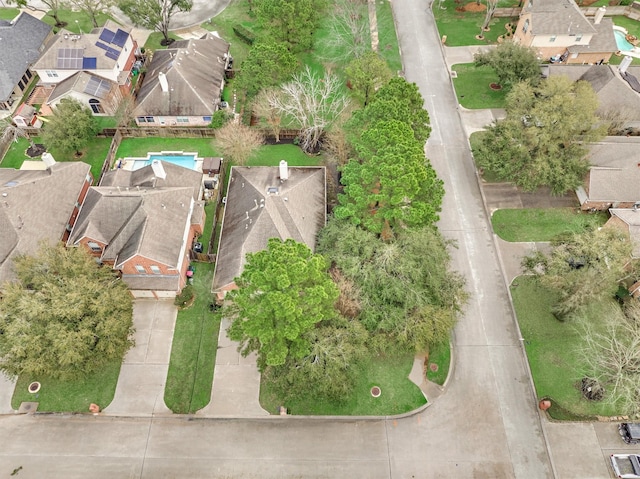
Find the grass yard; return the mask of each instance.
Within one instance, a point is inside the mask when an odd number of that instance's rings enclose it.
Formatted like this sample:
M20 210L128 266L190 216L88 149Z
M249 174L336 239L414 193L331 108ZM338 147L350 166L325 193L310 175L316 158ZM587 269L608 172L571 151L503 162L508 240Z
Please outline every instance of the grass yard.
M386 59L388 65L392 72L402 71L402 65L399 50L398 42L395 29L395 25L390 1L383 1L381 2L376 2L376 11L380 54Z
M581 344L582 339L575 328L574 323L558 321L551 313L551 307L553 303L553 294L541 286L536 278L528 276L522 276L515 279L511 287L512 296L535 385L538 398L549 397L556 406L549 409L550 415L557 419L569 420L590 418L596 415L608 416L617 414L615 408L603 402L596 402L585 399L576 385L580 379L577 370L579 366L576 350ZM588 316L595 319L604 314L609 304L598 304L587 312Z
M265 145L261 146L247 163L247 166L277 166L282 159L286 160L289 166L316 166L322 164L322 156L310 156L305 154L298 146L291 144L282 144L280 145Z
M155 51L153 50L167 49L167 46L163 46L160 42L165 37L159 32L152 32L147 39L144 45L145 50L150 50ZM181 38L169 31L169 38L176 40L180 40Z
M419 388L408 379L408 375L412 367L413 361L413 354L395 357L374 357L356 367L358 380L352 393L344 402L337 404L311 397L293 397L286 400L273 389L264 374L261 381L260 402L263 408L273 414L277 414L279 406L283 405L288 408L289 413L295 415L366 415L379 416L399 414L413 410L425 404L426 400ZM370 390L374 386L380 386L382 393L378 398L371 397Z
M517 18L492 18L490 25L490 31L484 33L484 40L479 40L475 38L479 33L485 16L484 12L475 13L469 12L462 12L455 10L460 5L454 0L434 0L432 8L440 36L447 35L446 46L461 46L472 45L495 44L498 36L506 33L505 25L510 22L513 24L517 23ZM500 0L498 7L505 7L518 6L518 0Z
M83 156L78 159L73 158L73 153L65 153L54 149L50 150L56 161L60 162L73 161L82 161L91 165L91 172L96 182L98 179L111 142L111 138L95 138L82 150ZM0 167L19 169L23 162L33 158L28 158L25 153L26 150L29 146L29 142L25 138L20 138L18 142L12 143L5 156L0 163ZM35 143L42 143L41 138L33 138ZM32 160L39 160L39 157Z
M221 156L219 151L213 145L213 139L205 138L169 138L151 137L149 138L125 138L121 143L116 153L116 158L137 157L146 157L148 152L173 151L198 152L199 157Z
M98 126L99 131L100 131L105 128L115 128L117 125L117 121L116 117L108 116L95 116L96 123Z
M442 386L446 380L450 368L451 356L450 342L447 342L442 344L432 347L429 353L429 367L427 370L427 379ZM437 366L437 370L434 370L435 366Z
M640 38L640 22L632 19L625 16L611 16L612 20L615 25L625 28L629 34L635 35L638 38Z
M94 28L93 23L89 15L83 11L74 11L67 9L58 9L58 16L60 20L67 23L67 24L64 28L72 33L78 34L89 33ZM97 23L101 26L105 24L108 18L117 23L117 21L108 15L102 13L96 14ZM53 17L48 14L52 13L50 11L42 19L42 21L52 26L55 26L55 21Z
M103 409L110 404L114 396L121 365L121 361L115 361L97 373L84 379L69 381L63 381L42 377L29 377L23 374L18 379L11 402L13 408L17 410L22 402L39 402L38 412L89 412L90 403L98 404ZM39 392L34 394L28 392L28 385L35 380L40 382L42 386Z
M582 212L575 208L532 208L528 209L500 209L494 212L491 219L494 231L503 240L513 242L550 241L559 235L565 233L578 233L602 226L608 219L607 213L602 212L592 213Z
M234 67L238 68L246 57L251 46L244 42L237 36L233 30L234 25L241 25L256 33L254 21L248 14L249 8L248 0L234 0L217 16L201 24L202 28L212 31L217 31L221 37L231 44L230 53L234 59Z
M18 14L20 9L8 7L2 7L4 8L0 8L0 19L3 20L11 20L15 18Z
M470 109L503 108L506 106L506 92L504 89L498 90L492 90L489 84L498 82L498 78L494 71L491 67L487 66L476 67L472 62L468 64L457 64L452 66L452 70L457 73L457 78L453 79L455 89L458 102L465 108Z
M213 277L214 263L195 263L194 285L196 298L192 306L178 312L174 331L172 347L164 398L165 403L173 412L184 414L194 413L208 404L210 400L221 315L210 311L209 306L212 300L210 291ZM212 216L207 219L211 222Z

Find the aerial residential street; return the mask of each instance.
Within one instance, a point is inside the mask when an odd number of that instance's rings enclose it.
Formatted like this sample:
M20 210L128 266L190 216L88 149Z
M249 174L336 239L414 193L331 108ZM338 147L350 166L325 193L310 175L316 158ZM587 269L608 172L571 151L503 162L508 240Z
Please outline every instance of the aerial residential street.
M544 425L541 418L490 225L487 215L433 15L424 0L394 0L393 5L406 80L418 84L430 115L433 130L425 151L445 184L446 193L439 226L445 237L455 240L458 248L452 251L454 267L466 277L470 300L455 330L452 372L443 394L422 412L396 418L329 418L279 417L230 419L210 417L121 417L105 415L0 415L0 477L8 477L14 470L18 479L33 478L254 478L433 478L540 479L556 477L606 477L607 471L603 456L594 455L592 475L563 473L582 458L570 454L565 464L559 464L566 447L579 455L581 444L600 453L599 437L614 440L612 425ZM570 442L575 431L581 435L577 443ZM553 430L553 437L545 437L545 429Z

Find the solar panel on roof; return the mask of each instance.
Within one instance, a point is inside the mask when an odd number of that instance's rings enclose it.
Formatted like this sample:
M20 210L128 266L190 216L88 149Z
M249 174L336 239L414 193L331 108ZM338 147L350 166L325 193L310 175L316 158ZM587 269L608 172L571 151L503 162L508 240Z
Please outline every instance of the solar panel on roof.
M120 29L118 29L115 34L115 36L111 42L111 43L116 45L120 47L123 47L128 37L128 33Z
M111 59L116 60L119 58L119 52L116 51L112 49L108 50L110 51L106 51L105 56Z
M115 36L115 32L112 31L106 28L104 28L99 37L99 40L101 40L107 43L111 43Z
M85 69L96 69L97 67L97 58L95 57L83 57L83 61L82 68Z
M110 83L106 80L95 76L91 76L84 90L85 93L91 96L94 96L98 98L104 98L111 88Z
M99 41L97 41L96 44L96 46L104 50L108 50L107 51L111 48L109 46Z
M64 69L81 69L83 64L83 49L71 48L58 48L57 68Z

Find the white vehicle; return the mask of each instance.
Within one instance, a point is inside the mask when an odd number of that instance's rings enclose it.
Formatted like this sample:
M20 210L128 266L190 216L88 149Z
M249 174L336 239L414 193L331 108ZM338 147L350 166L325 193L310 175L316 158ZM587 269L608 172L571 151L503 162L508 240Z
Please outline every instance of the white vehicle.
M624 479L640 479L640 455L636 454L614 454L610 457L613 470L614 470L616 477Z

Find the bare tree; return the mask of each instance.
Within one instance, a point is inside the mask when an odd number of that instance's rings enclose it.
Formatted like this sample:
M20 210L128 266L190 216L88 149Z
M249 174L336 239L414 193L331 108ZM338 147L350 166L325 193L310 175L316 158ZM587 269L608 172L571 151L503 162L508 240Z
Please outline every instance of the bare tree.
M265 121L268 125L275 137L277 144L280 140L279 136L282 122L282 113L279 109L275 107L278 95L281 95L281 91L277 89L266 89L261 91L254 101L253 108L254 114Z
M607 127L607 135L620 135L628 124L636 117L636 113L634 109L627 105L621 106L620 104L615 106L611 106L601 111L596 112L597 115Z
M483 32L488 31L489 29L489 25L497 7L498 0L486 0L487 6L485 13L485 18L482 25L481 29L480 36L483 36ZM478 3L479 5L479 0Z
M371 48L370 39L370 31L366 1L360 0L336 0L331 14L332 18L328 23L330 27L329 34L324 38L321 50L326 59L332 62L343 62L362 55Z
M578 350L580 361L584 369L580 372L583 377L604 388L605 392L604 399L608 402L624 409L624 413L636 415L640 413L640 305L635 301L630 303L623 312L616 306L611 305L611 310L604 315L603 320L604 328L602 324L594 325L584 319L581 323L581 332L584 346Z
M108 13L111 7L116 6L116 0L64 0L65 6L70 6L85 12L88 13L92 21L94 27L98 29L97 15L101 13Z
M243 165L251 156L264 142L264 138L260 131L251 128L237 121L230 121L216 131L215 141L217 146L222 150L224 156L230 157L233 162L238 165Z
M295 75L292 81L281 86L282 94L275 98L273 104L293 126L300 129L300 145L303 150L308 153L316 152L320 146L320 142L323 135L346 108L349 104L349 100L343 89L342 81L335 75L327 72L322 78L315 73L307 66L304 71Z
M32 148L35 148L35 144L31 138L27 131L17 126L12 122L10 118L4 118L0 120L0 142L18 142L19 138L25 138L29 143Z
M114 115L117 123L116 123L118 127L126 127L129 123L132 118L134 111L136 107L135 99L130 92L123 95L119 98L119 102L116 110Z

